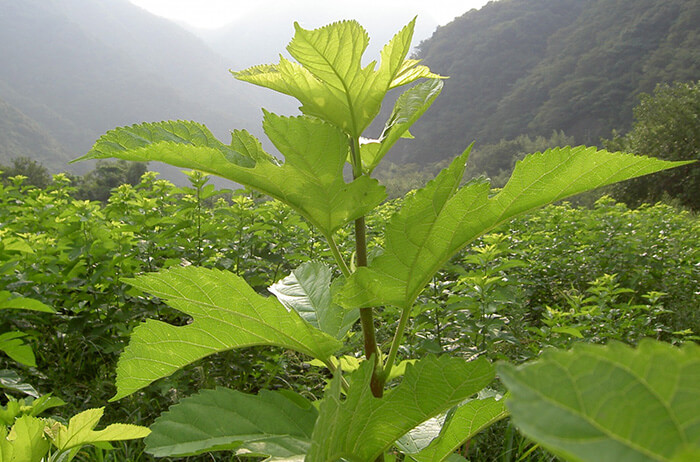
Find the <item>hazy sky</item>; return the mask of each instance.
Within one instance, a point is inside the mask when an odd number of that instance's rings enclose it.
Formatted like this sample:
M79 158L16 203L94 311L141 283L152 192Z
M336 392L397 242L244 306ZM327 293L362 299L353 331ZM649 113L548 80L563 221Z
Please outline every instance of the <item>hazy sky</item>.
M317 11L321 17L340 19L357 19L361 22L368 17L390 17L396 13L404 18L416 16L443 25L473 8L480 8L490 0L434 0L430 1L420 0L353 0L347 1L325 0L248 0L244 2L235 0L129 0L133 3L157 15L200 28L214 29L243 18L249 14L254 15L259 12L276 12L289 9Z

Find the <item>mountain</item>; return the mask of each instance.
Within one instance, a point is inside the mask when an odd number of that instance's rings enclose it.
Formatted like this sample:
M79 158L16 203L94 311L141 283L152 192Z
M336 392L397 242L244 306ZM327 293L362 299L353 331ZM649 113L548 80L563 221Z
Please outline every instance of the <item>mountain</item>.
M17 157L27 157L38 161L48 168L57 170L67 163L71 158L58 141L50 135L36 122L8 103L0 99L0 159L9 159Z
M576 143L598 144L601 137L609 137L613 129L625 131L631 127L633 109L641 92L649 93L661 82L698 80L700 76L700 3L694 0L501 0L469 12L435 32L432 37L419 45L417 54L433 71L449 76L442 94L412 131L417 139L401 143L391 154L392 161L426 163L453 157L475 139L478 146L524 135L548 137L555 131L574 137Z
M147 121L183 118L198 120L207 124L217 136L226 139L230 128L247 128L259 133L260 107L245 90L245 86L231 77L227 69L234 66L213 52L199 38L168 21L154 16L124 0L32 0L0 0L0 94L5 104L3 114L13 113L13 119L55 141L56 158L74 158L86 152L99 135L116 126ZM4 147L0 163L21 153ZM61 160L59 169L67 168Z

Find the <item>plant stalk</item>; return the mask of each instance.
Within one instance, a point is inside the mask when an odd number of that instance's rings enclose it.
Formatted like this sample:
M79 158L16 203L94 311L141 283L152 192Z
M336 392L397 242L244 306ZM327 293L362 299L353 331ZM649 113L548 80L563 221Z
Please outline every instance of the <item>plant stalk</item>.
M360 318L364 342L364 350L366 359L375 361L374 367L370 385L373 396L378 398L383 396L383 382L380 365L380 355L376 340L373 316L373 310L370 306L365 308L360 308ZM356 267L360 267L367 266L367 252L366 229L365 216L355 219L355 241ZM350 137L350 144L353 172L353 178L356 179L363 175L360 153L359 137Z
M347 278L350 276L351 272L347 264L343 258L332 234L325 237L327 242L328 242L330 250L344 277Z
M385 365L384 365L382 377L384 381L390 374L394 364L397 355L398 349L402 342L403 337L411 311L411 307L410 307L403 310L397 327L395 333Z

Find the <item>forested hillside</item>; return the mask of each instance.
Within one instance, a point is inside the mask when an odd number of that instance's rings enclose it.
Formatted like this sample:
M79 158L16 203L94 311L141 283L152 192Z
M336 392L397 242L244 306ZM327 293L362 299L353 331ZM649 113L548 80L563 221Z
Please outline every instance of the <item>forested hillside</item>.
M0 159L10 159L20 157L30 157L40 162L47 167L53 169L60 169L71 158L58 141L46 132L39 124L0 98Z
M637 104L640 92L650 93L657 83L700 79L700 3L692 0L502 0L489 3L479 11L471 11L444 27L438 29L432 37L420 44L418 55L429 67L451 77L446 81L444 92L414 131L417 139L397 147L393 154L393 161L426 163L452 157L463 150L470 141L477 140L477 147L524 135L549 137L555 131L562 131L578 143L599 144L601 137L609 137L613 129L628 130L632 121L632 108Z
M2 107L2 126L14 130L1 139L25 140L27 144L2 144L0 163L21 155L30 155L53 169L66 169L65 159L77 157L87 151L100 133L115 126L153 120L192 118L205 122L220 136L226 136L230 128L247 124L255 128L261 112L250 103L248 94L241 92L226 70L236 63L225 62L194 36L169 21L153 16L123 0L90 1L86 0L63 0L59 2L0 0L0 97L5 103ZM30 127L41 135L28 136L18 127Z
M474 172L497 176L519 156L513 149L495 159L492 154L522 136L600 145L600 137L610 137L612 130L628 131L640 92L651 93L658 82L693 81L700 78L700 3L691 0L500 0L469 12L438 30L418 47L417 55L440 74L449 75L444 92L414 131L417 140L400 142L388 157L391 162L426 164L454 157L473 141L477 141L474 159L488 160L470 165ZM113 127L146 121L185 118L204 122L223 141L231 128L245 128L260 136L260 106L283 114L296 111L290 99L249 88L245 90L226 71L247 66L258 45L223 32L232 51L246 48L238 64L232 55L222 59L202 41L172 22L156 17L123 0L68 0L57 2L0 0L0 128L0 165L22 155L38 160L55 172L68 168L66 161L85 153L100 134ZM272 32L259 40L261 45L273 39L275 26Z

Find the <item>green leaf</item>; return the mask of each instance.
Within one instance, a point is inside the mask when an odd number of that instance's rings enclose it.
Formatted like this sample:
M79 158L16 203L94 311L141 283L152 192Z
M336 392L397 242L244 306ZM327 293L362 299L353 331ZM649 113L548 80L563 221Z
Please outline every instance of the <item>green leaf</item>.
M288 276L268 288L286 308L296 310L303 319L313 326L334 337L339 339L343 338L359 317L359 310L347 310L332 302L331 289L331 268L320 262L310 261L302 264Z
M359 268L348 280L340 295L340 303L349 308L368 306L394 305L407 310L438 269L444 265L453 255L479 236L520 214L579 193L626 179L648 174L684 164L683 162L667 162L652 158L620 153L611 153L583 147L572 148L566 147L530 155L518 163L510 180L500 192L492 196L487 182L474 182L459 188L468 154L469 148L424 188L406 200L401 210L392 216L385 230L385 251L367 267Z
M282 166L277 159L265 152L257 139L245 131L234 131L231 145L227 146L215 139L205 126L191 122L163 122L137 125L111 130L101 137L87 154L78 160L107 158L112 157L135 161L161 161L178 167L194 169L223 177L258 190L289 205L316 226L326 237L345 224L365 214L385 198L384 188L375 180L363 177L348 184L344 182L342 172L349 148L346 135L331 125L316 119L305 117L288 118L266 113L263 124L268 136L285 157L285 162Z
M376 143L369 142L362 145L361 150L363 169L366 173L371 173L394 144L400 139L410 134L408 130L425 112L429 108L440 93L444 84L439 80L433 79L421 83L407 90L397 99L392 113L386 123L382 133Z
M203 357L230 349L258 345L274 345L295 350L319 359L326 360L342 345L339 341L315 328L303 320L296 311L288 310L273 297L261 297L241 278L230 272L196 267L171 269L126 280L135 287L165 300L169 305L193 318L192 323L179 327L155 320L148 320L133 331L129 345L119 359L117 370L117 394L112 400L119 399Z
M484 359L467 362L461 359L444 356L439 358L429 356L408 367L400 385L386 392L385 396L379 399L372 396L369 385L374 361L365 361L351 377L351 383L345 401L340 399L340 377L337 373L320 407L320 413L314 431L311 449L305 460L309 462L325 462L342 458L352 461L373 461L403 435L422 422L440 414L474 394L493 380L493 366Z
M422 78L435 79L442 79L447 78L430 72L429 68L419 64L421 60L410 59L404 61L399 71L391 83L390 87L391 89L414 82L415 81Z
M553 327L550 331L557 333L561 333L569 335L573 337L579 338L583 338L583 336L579 328L572 326L562 326L558 327Z
M24 332L14 331L0 335L0 350L7 354L12 359L22 364L29 366L36 367L36 360L31 346L24 342L23 338L27 336Z
M23 383L21 378L15 371L4 369L0 371L0 387L8 390L20 392L33 397L38 398L39 396L38 392L29 384Z
M689 460L687 454L700 454L700 346L687 344L680 348L646 339L635 349L620 343L612 343L606 346L578 344L570 351L548 350L537 360L518 367L501 363L498 369L501 379L513 395L506 401L516 426L526 435L567 460L576 461L614 462L671 461Z
M53 443L60 451L64 451L74 448L78 448L85 445L104 442L128 440L146 437L151 432L148 428L140 426L128 424L113 424L100 431L93 431L104 413L104 408L96 408L87 410L75 415L70 419L67 427L59 423L56 428L52 429L50 436Z
M437 436L425 447L415 454L410 454L411 458L418 462L437 462L445 460L466 441L472 438L482 430L508 415L503 400L497 400L492 397L483 399L474 399L451 410Z
M279 458L303 457L310 445L311 436L318 413L315 407L304 398L291 392L262 390L257 396L223 388L207 390L183 400L158 418L151 427L152 433L145 440L147 452L157 457L194 455L217 450L236 450L242 456L261 456Z
M12 236L4 236L0 244L0 250L8 252L17 252L21 253L34 254L34 251L26 240L18 237Z
M22 416L16 420L8 434L5 426L0 427L0 460L4 462L41 462L48 451L50 447L50 443L44 436L44 432L45 424L43 420L29 416Z
M405 57L409 51L415 23L415 19L397 33L381 52L381 62L377 70L375 61L362 68L362 56L368 45L369 38L365 30L355 21L342 21L314 30L306 30L295 23L295 35L287 49L298 64L280 57L279 65L263 65L233 73L236 78L295 97L302 103L301 112L327 120L353 137L359 137L378 113L383 99L390 88L412 82L419 78L439 78L425 69L416 69L413 60L405 61Z
M47 312L54 313L54 309L36 300L18 296L14 296L10 291L0 291L0 310L5 309L20 309L43 312Z

